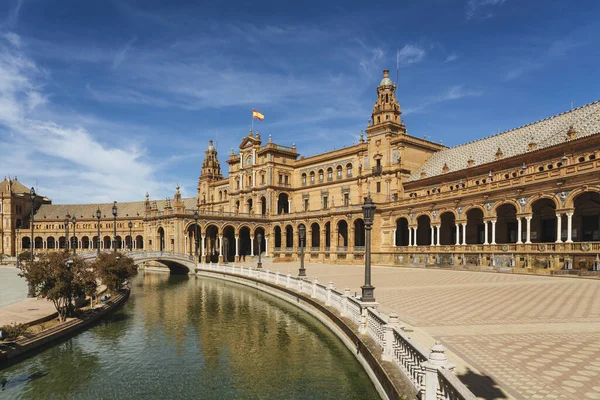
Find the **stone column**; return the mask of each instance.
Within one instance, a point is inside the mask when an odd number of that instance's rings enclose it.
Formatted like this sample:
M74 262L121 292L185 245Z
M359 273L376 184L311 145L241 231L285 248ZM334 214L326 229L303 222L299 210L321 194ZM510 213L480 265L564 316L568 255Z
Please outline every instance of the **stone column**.
M205 255L205 241L206 237L205 235L201 237L201 256L204 257Z
M412 246L412 227L408 227L408 245L409 247Z
M491 222L492 228L492 232L491 238L492 236L491 243L493 245L497 244L496 243L496 224L497 220L492 220Z
M265 236L264 238L265 242L265 256L267 257L269 256L268 251L269 247L268 246L268 237Z
M398 230L394 229L393 230L393 246L396 247L397 247L396 238L396 231Z
M560 243L564 242L562 240L562 214L558 213L556 214L557 220L557 228L556 243Z
M488 239L488 222L490 221L484 221L484 245L488 245L489 244Z
M423 400L438 400L438 394L439 384L438 375L438 371L441 367L452 372L456 366L449 362L445 353L445 347L437 340L434 345L430 349L430 353L428 359L422 366L424 374L423 391L420 398Z
M566 243L571 243L573 242L572 237L572 218L573 214L571 211L570 213L566 213L567 217L567 238Z
M414 231L413 232L413 246L417 247L417 239L418 227L413 227Z
M238 258L239 258L239 236L235 236L235 257Z
M291 205L292 205L291 199L288 199L288 213L291 213L292 211Z
M254 240L254 236L252 236L250 237L251 247L251 254L249 255L254 256L254 245L253 247Z
M531 221L532 217L530 216L528 217L526 217L526 243L529 244L531 243Z
M466 245L466 233L467 223L461 223L462 227L462 231L463 235L462 245Z
M455 222L455 230L456 238L455 245L460 245L460 231L459 224L456 224Z
M440 246L441 244L441 225L437 225L439 226L436 226L436 234L437 232L436 240L437 238L436 246Z
M517 217L518 226L517 235L517 244L522 244L522 219L521 217Z
M430 226L431 231L430 246L436 245L435 244L434 238L435 232L434 234L435 228L435 226Z

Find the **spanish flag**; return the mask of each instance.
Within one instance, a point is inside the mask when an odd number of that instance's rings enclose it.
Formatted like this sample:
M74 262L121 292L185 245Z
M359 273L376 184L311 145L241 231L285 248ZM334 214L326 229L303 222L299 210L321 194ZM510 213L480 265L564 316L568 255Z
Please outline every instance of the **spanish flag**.
M258 111L257 110L253 110L252 117L259 120L264 120L264 115Z

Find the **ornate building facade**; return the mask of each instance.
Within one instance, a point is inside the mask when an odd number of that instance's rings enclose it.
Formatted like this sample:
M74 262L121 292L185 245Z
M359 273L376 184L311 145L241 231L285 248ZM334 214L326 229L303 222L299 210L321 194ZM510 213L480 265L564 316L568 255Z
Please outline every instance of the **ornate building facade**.
M197 197L183 199L177 187L172 199L143 201L117 204L116 239L113 234L112 204L54 205L47 199L37 196L33 239L29 229L30 211L29 190L15 179L6 179L0 187L2 195L2 252L12 255L33 245L38 252L76 245L78 250L90 250L98 246L194 253L205 260L234 260L262 252L265 256L295 258L300 248L299 226L305 226L307 259L317 262L362 263L364 255L364 227L361 205L368 193L377 204L373 240L373 261L380 264L471 264L515 267L590 268L600 252L600 101L531 124L451 148L409 135L402 118L395 87L386 70L379 86L369 125L358 144L310 157L301 157L295 148L275 144L270 136L264 143L259 133L250 131L227 160L230 175L224 178L212 140L207 148L198 183ZM65 224L66 214L77 222Z

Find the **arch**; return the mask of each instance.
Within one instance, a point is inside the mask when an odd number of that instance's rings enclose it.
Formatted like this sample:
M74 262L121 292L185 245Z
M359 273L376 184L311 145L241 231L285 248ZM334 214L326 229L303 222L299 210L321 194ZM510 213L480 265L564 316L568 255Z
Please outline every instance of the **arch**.
M130 235L126 235L124 244L124 248L127 250L131 250L133 247L133 243L132 238Z
M159 245L158 247L161 252L165 250L165 231L163 227L159 227L157 230L158 239L159 241Z
M290 213L289 198L290 198L288 194L284 192L283 192L278 195L277 206L277 214L286 214Z
M60 236L58 240L58 248L61 249L66 249L67 247L67 243L65 237L66 236Z
M42 237L38 236L36 236L34 242L34 249L43 249L43 243L44 241Z
M246 202L247 204L247 210L249 214L252 214L253 212L253 200L252 198L248 198Z
M219 229L217 225L213 224L208 224L205 229L204 246L205 262L218 262L218 250L219 252L218 244L219 246L218 239Z
M103 241L103 248L106 249L110 249L111 247L111 240L110 236L104 236ZM60 239L59 237L59 241L60 243Z
M243 228L247 228L251 233L252 231L252 227L246 223L242 223L236 228L238 229L234 229L237 235L241 230ZM228 224L224 226L223 229L228 226L234 227L232 226L234 225Z
M320 225L315 222L310 225L311 238L310 236L310 244L311 250L315 251L319 251L320 247Z
M293 233L293 227L290 225L285 226L286 240L285 247L288 249L293 248L293 238L294 240Z
M503 200L496 203L494 205L490 210L490 216L496 216L497 218L498 213L498 209L502 206L508 204L513 206L515 210L515 212L519 212L516 210L520 210L520 206L516 201L509 199L503 199Z
M467 213L475 209L479 210L485 218L486 214L487 216L487 212L484 206L478 205L473 204L466 207L463 211L462 215L466 216L463 218L467 219Z
M309 175L310 177L310 185L315 184L315 172L313 171L311 171Z
M31 245L31 241L29 237L27 236L23 236L21 240L21 249L30 249Z
M538 243L555 242L557 237L556 234L557 229L556 204L553 198L545 196L540 196L531 203L531 210L532 214L531 225L531 242Z
M353 245L356 247L364 247L365 245L365 227L364 220L360 218L356 218L353 223L354 231L354 241Z
M534 203L535 203L540 200L545 199L546 199L550 201L554 204L554 208L556 209L561 207L561 202L557 197L556 195L552 194L537 194L539 195L532 196L528 201L525 206L524 211L525 209L525 213L532 213Z
M330 167L328 168L327 169L327 180L329 181L333 180L333 169L334 168Z
M137 235L136 238L136 249L140 250L144 249L144 241L142 236L141 235Z
M348 224L346 220L342 219L340 219L337 223L337 233L336 244L338 248L344 248L344 251L348 246Z
M261 215L263 215L263 216L267 214L267 201L265 196L261 196L260 198L261 208Z
M319 182L323 182L324 180L324 171L323 169L319 169L318 172L318 176Z
M571 209L575 207L575 201L578 196L584 193L589 193L587 192L595 193L599 193L600 195L600 187L592 186L593 187L588 186L584 186L582 187L571 191L565 200L565 207L563 208L569 208Z
M396 225L395 240L394 242L395 246L409 246L409 223L408 218L404 217L396 218Z
M328 220L325 224L324 228L325 230L325 244L326 250L329 250L331 246L331 222L329 221Z
M235 205L235 213L239 213L240 211L240 201L238 200L236 200Z
M439 233L440 235L440 245L452 245L456 243L456 213L450 210L442 212L439 217L440 223Z
M82 249L89 249L90 247L90 240L88 236L83 236L81 239L81 245Z
M424 213L417 217L417 238L416 245L428 245L432 244L431 241L431 219L428 213Z
M118 235L115 239L115 246L117 249L121 249L123 248L123 244L122 237ZM163 245L166 246L166 244ZM166 250L166 247L165 248Z
M92 248L97 250L100 245L99 237L98 236L94 236L92 239Z
M353 167L352 163L348 163L347 165L346 163L346 175L349 179L350 178L353 176L352 170L353 172Z
M302 173L301 178L301 183L304 187L307 183L307 175L306 173Z
M195 255L200 253L201 240L202 234L202 229L200 225L194 222L192 222L187 225L185 230L187 237L187 246L186 250L190 255L194 254ZM136 245L137 248L137 242Z
M274 229L274 248L277 249L281 249L282 245L282 231L280 226L275 226Z
M476 206L471 206L465 213L466 218L467 222L466 229L466 244L484 244L484 231L485 227L484 220L485 212L482 207Z
M223 260L229 262L235 262L236 248L235 230L233 226L228 225L223 227L222 231L223 241L222 248L223 256ZM245 254L240 252L239 254Z
M600 241L600 194L596 191L586 191L578 194L574 199L573 204L574 208L573 219L572 240L580 242ZM565 223L561 226L565 229Z
M50 249L54 249L56 246L56 241L54 237L51 236L47 238L47 248Z
M517 239L518 224L516 215L519 208L519 206L511 201L508 201L501 204L495 208L496 221L496 243L501 244L516 243Z
M343 177L343 167L340 165L339 164L336 168L336 173L337 179L342 179Z

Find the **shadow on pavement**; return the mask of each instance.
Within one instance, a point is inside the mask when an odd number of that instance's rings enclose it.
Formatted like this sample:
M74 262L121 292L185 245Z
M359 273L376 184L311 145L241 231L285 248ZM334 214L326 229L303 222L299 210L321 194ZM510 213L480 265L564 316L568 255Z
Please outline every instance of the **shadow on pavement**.
M488 399L492 400L497 399L506 399L508 398L500 388L494 379L486 375L479 375L468 368L466 373L457 376L474 395L480 398Z

